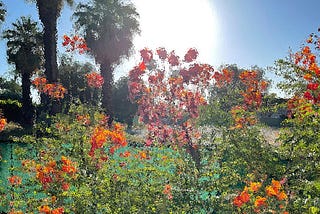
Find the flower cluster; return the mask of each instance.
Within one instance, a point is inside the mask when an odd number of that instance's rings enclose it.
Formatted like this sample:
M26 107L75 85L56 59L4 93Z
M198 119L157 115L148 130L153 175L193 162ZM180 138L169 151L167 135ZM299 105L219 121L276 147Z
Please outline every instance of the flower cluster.
M76 115L76 118L78 122L84 125L90 125L91 121L90 122L90 117L87 113L86 115Z
M185 55L183 61L176 55L174 51L168 53L165 48L159 48L154 52L146 48L140 51L142 61L130 71L128 84L130 93L129 97L132 101L136 101L139 105L138 112L141 121L148 125L148 137L145 144L149 146L155 141L161 143L171 142L181 145L188 143L198 135L191 120L199 115L199 107L207 104L203 91L209 84L212 77L213 68L210 65L195 63L199 52L195 49L189 49Z
M269 206L269 211L275 208L281 211L281 213L285 214L289 213L285 211L286 200L288 199L286 193L282 190L282 186L286 180L277 181L272 179L271 185L266 186L263 192L261 189L262 183L260 182L250 182L250 184L244 188L242 192L233 199L233 205L239 208L243 207L251 202L252 203L254 212L258 213L261 212ZM276 198L276 202L272 201ZM271 207L275 205L279 207Z
M15 186L17 186L21 184L22 182L22 178L18 176L12 176L8 178L8 180L10 184L10 185Z
M64 213L64 209L63 207L59 207L54 209L50 208L51 207L47 205L43 205L39 207L38 208L38 209L40 213L51 214L62 214Z
M235 129L244 128L247 126L254 125L257 121L255 111L261 107L262 101L262 95L266 90L268 86L267 82L263 80L259 80L258 73L257 71L244 71L239 74L239 78L245 89L241 93L244 103L241 105L234 106L231 110L231 114L234 120L234 126L231 127L231 129Z
M291 118L294 116L300 120L302 121L304 117L304 115L308 115L313 116L317 115L316 111L314 110L313 105L309 100L303 97L295 96L288 100L287 105L288 111L287 115L290 119Z
M236 106L232 107L231 112L230 110L233 119L234 121L234 125L230 128L233 129L239 129L256 124L257 120L255 114L249 111L244 107L239 105Z
M246 89L241 93L244 99L245 105L249 108L257 109L261 106L262 102L262 93L266 91L268 84L267 82L263 80L259 81L258 75L258 71L243 71L239 76L241 82L245 85Z
M170 184L166 184L163 191L163 194L167 195L167 197L170 201L173 197L172 194L172 188Z
M219 88L225 87L226 85L231 83L234 75L234 72L230 71L227 69L223 69L222 72L220 72L216 71L213 76L213 77L215 81L216 86Z
M0 132L3 131L7 123L7 120L4 118L0 118Z
M91 137L90 144L91 142L91 148L89 152L89 156L93 157L95 156L95 152L96 150L100 150L100 159L105 160L109 159L108 158L104 153L104 145L108 142L110 142L109 151L112 154L114 154L115 150L121 147L126 147L127 143L123 129L123 127L119 124L117 123L113 125L113 129L107 129L103 126L99 126L95 128Z
M71 161L71 160L64 156L61 156L61 161L58 162L54 160L48 161L45 165L37 164L34 161L26 160L22 162L22 165L26 168L31 172L35 172L37 180L42 184L43 189L48 189L52 183L62 184L61 185L61 189L65 191L69 189L69 184L66 180L67 178L70 179L75 179L77 170L76 167L76 163Z
M101 88L104 82L104 81L103 77L99 74L95 72L91 72L93 73L86 74L85 76L87 80L87 84L91 87L96 88Z
M46 94L52 98L57 99L62 99L67 91L61 84L57 84L47 83L47 82L46 78L42 77L36 77L32 82L32 83L37 89L39 91Z
M80 54L82 54L89 50L85 41L84 38L82 38L76 35L72 37L70 37L66 35L63 36L63 41L62 45L66 47L67 48L67 52L78 50L79 55Z
M309 38L307 40L307 45L304 45L301 49L301 50L292 55L292 60L295 65L302 71L303 78L307 81L307 87L305 92L304 93L304 98L310 101L314 104L320 104L320 92L319 88L320 66L319 66L317 61L317 57L315 53L313 53L313 50L315 50L319 51L320 49L320 39L318 35L316 34L311 34ZM313 45L313 49L312 48Z

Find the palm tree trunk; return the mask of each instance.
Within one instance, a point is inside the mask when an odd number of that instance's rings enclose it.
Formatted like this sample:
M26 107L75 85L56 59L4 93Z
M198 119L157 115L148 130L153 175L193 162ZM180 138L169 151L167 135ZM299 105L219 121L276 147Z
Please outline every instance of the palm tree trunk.
M28 127L32 126L33 122L34 110L32 105L32 101L30 95L30 86L31 88L30 76L31 72L22 72L22 105L23 121L23 125L26 127Z
M101 63L101 74L104 80L104 83L102 87L102 107L104 108L105 112L109 117L109 122L108 120L109 125L111 124L113 119L112 106L112 93L113 75L113 71L109 62L103 62L105 63Z
M57 48L57 34L56 23L57 25L56 18L55 20L44 24L44 46L45 66L45 73L49 83L56 83L58 80L58 73L57 58L57 54L56 50Z
M40 19L44 26L44 34L43 39L44 45L44 49L45 65L44 63L46 77L49 83L58 83L58 77L57 54L57 30L58 6L58 1L52 1L50 2L42 0L37 0L37 6L39 11L39 15ZM51 109L49 109L50 114L55 114L61 111L60 103L54 100L53 99ZM49 106L49 99L48 97L44 99L44 105ZM50 4L50 7L47 5Z

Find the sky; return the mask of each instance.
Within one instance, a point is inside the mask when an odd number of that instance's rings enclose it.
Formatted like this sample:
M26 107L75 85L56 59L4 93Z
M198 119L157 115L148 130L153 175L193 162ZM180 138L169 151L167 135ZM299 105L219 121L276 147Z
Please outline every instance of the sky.
M201 62L208 63L217 68L223 64L236 64L241 68L249 68L256 65L262 68L273 66L276 60L288 56L289 48L296 52L311 32L316 32L320 24L320 0L133 0L140 15L141 35L134 39L136 50L146 47L154 48L165 47L169 50L174 50L182 56L188 48L193 47L198 49ZM16 21L22 15L26 16L30 15L33 19L39 21L37 10L34 3L28 3L24 0L3 0L7 10L6 22L1 25L1 31L10 28L12 22ZM71 34L75 32L71 19L73 8L65 7L58 22L58 45L60 54L65 51L61 46L61 39L64 34ZM4 40L0 40L0 75L6 75L10 69L6 61L6 44ZM138 51L131 59L123 61L123 64L116 69L115 74L116 78L127 73L138 59ZM277 80L276 76L267 71L267 78ZM81 56L78 60L88 60Z

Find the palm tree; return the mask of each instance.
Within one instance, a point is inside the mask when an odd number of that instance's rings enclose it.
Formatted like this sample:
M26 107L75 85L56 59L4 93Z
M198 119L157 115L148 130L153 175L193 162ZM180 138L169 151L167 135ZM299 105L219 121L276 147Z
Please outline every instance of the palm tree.
M73 0L28 0L26 1L36 2L39 14L39 17L44 27L43 41L44 47L44 51L45 65L44 63L45 73L46 77L49 83L56 83L58 80L57 52L57 20L60 15L65 2L70 6L73 4ZM59 103L54 100L51 107L49 107L49 112L52 114L58 113L60 110ZM48 97L42 95L41 99L44 105L48 106L48 101L49 103Z
M42 40L43 32L38 28L38 23L34 22L28 17L21 17L21 19L16 22L12 24L12 28L7 30L3 34L3 38L7 39L7 59L10 64L15 64L16 70L20 73L22 81L22 100L23 122L26 125L32 125L33 111L32 101L30 95L30 91L31 83L30 78L35 70L40 69L43 58L43 49Z
M45 65L44 63L45 70L45 74L49 83L54 83L58 81L58 77L57 54L57 20L60 15L65 2L70 6L73 4L73 0L28 0L26 1L36 2L39 14L39 17L44 27L44 32L43 39L44 49Z
M133 44L132 42L135 35L140 32L138 19L139 15L136 11L135 6L127 1L115 0L92 0L92 2L88 4L79 4L75 13L74 14L76 27L82 32L87 44L91 51L91 53L95 58L96 62L100 64L100 71L104 79L104 83L102 89L103 96L102 99L102 105L108 115L112 118L112 107L111 102L112 94L113 72L115 65L119 64L122 57L129 57L132 51Z
M4 9L4 5L2 1L0 1L0 21L3 22L4 22L5 18L6 10Z

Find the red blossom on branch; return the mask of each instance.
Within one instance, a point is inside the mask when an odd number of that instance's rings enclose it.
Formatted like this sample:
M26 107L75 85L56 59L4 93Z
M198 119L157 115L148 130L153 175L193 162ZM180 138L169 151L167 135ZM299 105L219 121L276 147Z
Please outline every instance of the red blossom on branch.
M67 52L78 51L79 54L82 54L89 50L85 41L84 38L82 38L76 35L72 37L70 37L66 35L63 36L63 41L62 45L67 48Z
M99 74L95 72L91 72L93 73L86 74L85 76L87 80L87 83L89 87L97 88L101 88L104 82L104 81L103 77Z
M157 48L156 53L160 58L153 58L153 52L148 49L141 50L142 61L139 65L133 68L129 73L129 80L128 84L130 92L129 96L132 101L136 101L139 105L138 113L141 121L148 125L148 137L145 144L149 146L154 142L164 143L169 142L183 145L191 141L199 136L193 125L192 119L199 116L198 107L206 104L203 91L209 84L212 77L213 68L206 64L192 63L197 56L198 52L194 49L190 49L185 56L187 60L180 62L179 58L173 51L168 55L164 48ZM152 58L155 63L148 63ZM175 73L171 72L174 70L179 70ZM147 63L147 67L143 66Z
M36 88L39 92L44 93L51 97L51 98L58 99L62 99L67 92L66 88L64 88L61 84L55 83L47 83L47 82L46 78L42 77L36 77L32 82L33 86L34 84Z

